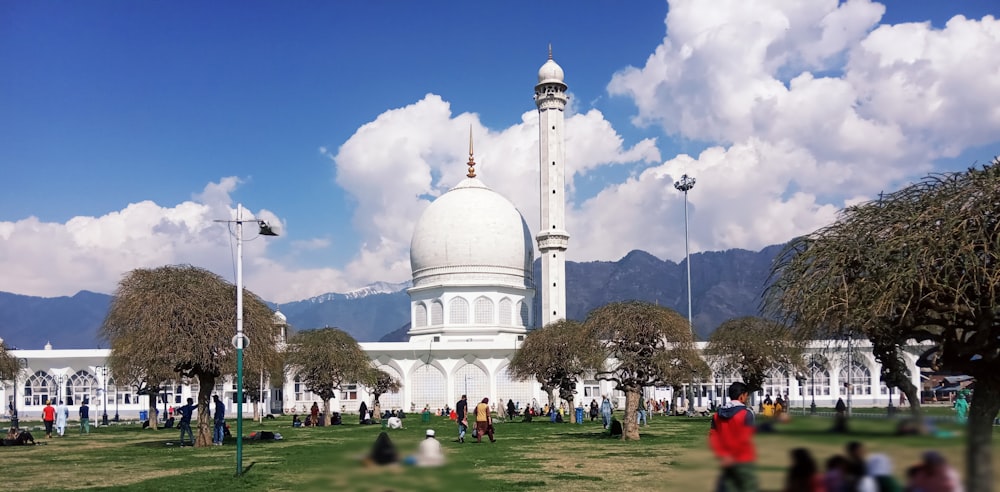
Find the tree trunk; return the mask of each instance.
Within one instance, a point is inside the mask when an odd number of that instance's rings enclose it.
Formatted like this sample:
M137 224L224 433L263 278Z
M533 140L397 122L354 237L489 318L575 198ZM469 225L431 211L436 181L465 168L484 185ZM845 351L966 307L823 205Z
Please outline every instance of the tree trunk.
M258 413L260 409L260 407L259 402L255 400L254 402L253 400L253 419L257 419L262 416Z
M556 392L555 388L551 388L547 391L549 402L549 408L550 412L558 410L557 403ZM547 414L545 417L549 417Z
M322 413L323 425L330 425L328 424L333 421L331 419L332 415L332 410L330 402L330 398L324 398L323 403L323 411Z
M622 440L640 440L637 416L638 407L641 396L639 389L629 388L625 390L626 400L624 415Z
M568 408L570 415L570 423L578 423L576 420L576 412L574 404L574 398L571 393L566 400L568 403Z
M149 406L148 404L148 416L149 428L153 430L158 430L158 424L156 402L156 395L150 394L148 397Z
M1000 380L995 377L989 379L977 377L975 392L969 412L967 450L966 448L967 471L967 485L966 489L970 492L993 492L992 450L993 422L1000 410Z
M199 392L197 397L198 419L198 431L195 440L195 447L208 447L212 445L212 436L214 429L214 421L210 406L211 396L215 386L215 377L208 375L198 375L199 387Z
M377 395L373 401L373 407L372 416L373 422L377 423L381 423L381 407Z

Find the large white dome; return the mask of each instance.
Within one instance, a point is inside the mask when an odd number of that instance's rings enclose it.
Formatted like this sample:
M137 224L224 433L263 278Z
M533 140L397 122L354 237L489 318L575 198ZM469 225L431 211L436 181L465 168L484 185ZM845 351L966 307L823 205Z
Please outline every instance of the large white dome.
M444 285L475 285L532 288L533 239L521 214L509 200L488 188L478 178L467 178L435 200L424 212L416 225L411 242L410 255L414 288Z

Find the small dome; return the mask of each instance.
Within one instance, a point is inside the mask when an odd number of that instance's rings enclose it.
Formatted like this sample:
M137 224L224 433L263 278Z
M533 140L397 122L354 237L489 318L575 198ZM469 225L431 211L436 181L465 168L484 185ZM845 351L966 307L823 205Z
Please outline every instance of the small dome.
M521 214L509 200L488 188L477 178L468 178L435 200L424 212L416 224L411 242L410 255L414 288L435 285L503 285L520 288L531 287L532 266L534 249L533 239Z
M553 59L549 58L542 66L539 70L538 77L539 84L550 83L557 83L564 84L564 74L563 70Z
M275 324L284 324L287 322L287 318L280 310L276 310L273 316L273 319Z

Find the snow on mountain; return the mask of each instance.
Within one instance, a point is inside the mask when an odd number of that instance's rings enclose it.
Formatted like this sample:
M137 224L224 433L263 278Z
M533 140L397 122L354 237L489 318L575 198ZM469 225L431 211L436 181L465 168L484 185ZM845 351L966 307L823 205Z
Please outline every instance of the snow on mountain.
M364 287L343 293L327 293L307 299L306 302L315 303L321 303L336 300L349 300L358 299L378 294L396 293L409 288L411 283L409 281L398 283L383 282L379 281Z

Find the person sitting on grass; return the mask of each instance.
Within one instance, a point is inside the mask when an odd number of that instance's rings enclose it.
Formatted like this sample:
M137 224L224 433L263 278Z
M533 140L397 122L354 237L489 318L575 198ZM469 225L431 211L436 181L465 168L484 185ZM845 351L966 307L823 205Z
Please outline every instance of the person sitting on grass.
M292 425L292 427L302 427L303 425L302 421L299 418L297 414L293 414Z
M31 434L27 430L11 427L2 443L5 446L18 446L30 444L35 445L37 444Z
M427 429L425 433L425 439L420 442L417 453L408 457L403 461L408 465L422 467L434 467L444 465L444 456L442 452L440 443L435 437L435 431L432 429Z
M378 436L369 455L365 458L364 463L369 466L375 465L382 466L392 464L398 461L398 453L394 445L386 432L382 431Z

